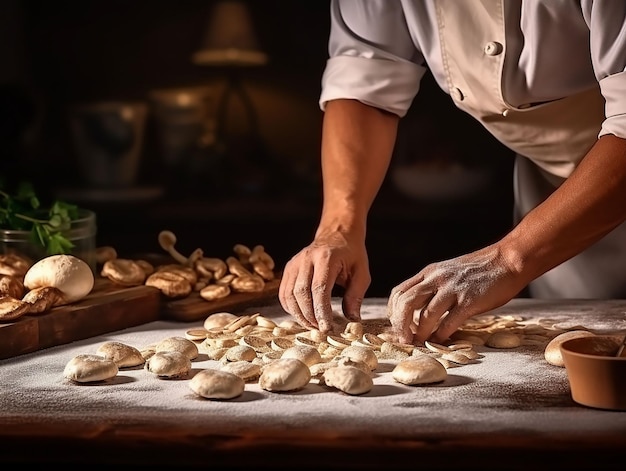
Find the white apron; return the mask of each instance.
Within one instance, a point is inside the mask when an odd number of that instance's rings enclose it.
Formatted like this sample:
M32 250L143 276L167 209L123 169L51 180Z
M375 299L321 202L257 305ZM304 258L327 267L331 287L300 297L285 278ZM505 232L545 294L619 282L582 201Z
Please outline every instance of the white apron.
M456 106L475 117L500 141L516 153L514 176L515 222L540 203L564 181L596 141L604 116L604 101L598 87L570 97L542 104L514 107L504 101L502 90L502 74L506 47L504 25L504 6L502 0L437 0L437 15L443 62L450 94ZM626 298L626 224L623 224L587 250L543 275L529 285L529 295L539 298Z

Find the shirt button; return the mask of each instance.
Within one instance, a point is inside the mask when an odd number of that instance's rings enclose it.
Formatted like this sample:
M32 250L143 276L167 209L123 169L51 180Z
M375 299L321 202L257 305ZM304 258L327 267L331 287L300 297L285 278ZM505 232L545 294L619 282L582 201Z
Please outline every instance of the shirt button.
M495 42L491 41L493 42L489 42L485 45L484 50L485 54L489 55L490 56L495 56L501 54L503 50L503 47L501 43Z
M454 87L451 91L453 98L458 101L463 101L464 97L464 95L462 91L458 88Z

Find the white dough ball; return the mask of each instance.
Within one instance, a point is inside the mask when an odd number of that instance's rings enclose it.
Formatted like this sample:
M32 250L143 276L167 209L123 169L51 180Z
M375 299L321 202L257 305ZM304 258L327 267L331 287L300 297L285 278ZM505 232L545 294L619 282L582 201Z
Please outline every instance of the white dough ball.
M54 287L60 290L63 294L64 299L66 303L73 303L83 298L89 294L93 288L95 281L94 275L89 265L83 260L75 256L66 254L61 254L57 255L52 255L42 259L33 264L26 273L24 279L24 286L30 290L42 287Z

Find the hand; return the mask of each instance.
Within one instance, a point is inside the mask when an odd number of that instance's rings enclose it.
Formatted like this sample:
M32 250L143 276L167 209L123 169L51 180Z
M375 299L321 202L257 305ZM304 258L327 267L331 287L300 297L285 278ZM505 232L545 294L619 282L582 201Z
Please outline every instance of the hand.
M517 295L525 285L518 274L507 264L497 247L493 245L483 249L445 261L430 264L414 276L392 289L388 303L388 315L394 332L400 342L409 344L430 339L436 342L441 342L448 338L466 319L503 305Z
M291 314L298 322L304 326L326 332L331 330L333 313L331 305L332 288L336 285L342 286L345 290L342 302L342 309L345 316L352 321L360 321L360 310L365 293L371 282L367 256L364 241L350 241L342 233L332 233L328 235L317 236L315 240L292 258L285 266L279 289L279 300L284 310Z

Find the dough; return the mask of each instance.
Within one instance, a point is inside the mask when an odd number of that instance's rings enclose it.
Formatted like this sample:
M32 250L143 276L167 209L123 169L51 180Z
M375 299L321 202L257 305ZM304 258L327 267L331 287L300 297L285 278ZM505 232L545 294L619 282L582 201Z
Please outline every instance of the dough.
M198 357L199 353L198 347L194 342L183 337L175 336L161 340L156 346L155 349L156 352L174 351L182 353L190 360L194 360Z
M70 360L65 366L63 374L66 379L81 383L103 381L115 377L118 372L118 367L114 362L99 355L87 354L79 354Z
M586 330L575 330L562 333L553 338L546 346L544 352L544 359L550 364L555 366L564 367L564 363L560 349L561 344L567 340L584 337L594 336L595 334Z
M263 389L268 391L283 392L300 390L308 384L311 378L311 373L308 366L303 362L296 358L280 358L265 366L259 378L259 386Z
M243 392L245 388L245 384L244 380L235 374L222 370L206 369L199 372L190 380L189 385L190 389L199 396L209 399L219 400L220 399L231 399L240 396Z
M97 354L115 362L118 368L131 367L142 365L144 364L145 360L141 352L137 348L120 342L113 341L109 341L104 343L97 349L96 354Z
M351 345L342 350L341 356L349 358L354 361L361 361L367 364L371 371L375 370L378 366L378 358L372 349L365 347Z
M229 312L219 312L211 315L206 318L203 325L206 330L217 329L224 327L239 317L234 314Z
M259 380L258 379L261 373L261 368L258 364L252 363L248 361L234 361L226 364L219 369L222 371L226 371L234 374L238 376L246 382Z
M336 366L330 368L323 373L319 383L340 390L347 394L354 395L359 395L369 392L373 387L373 381L370 374L366 373L360 369L353 366Z
M427 355L413 357L400 361L392 371L392 376L394 380L402 384L411 385L426 384L444 381L447 377L447 370L441 363L434 358Z
M191 361L185 354L178 351L158 351L145 361L145 369L152 373L156 374L157 376L172 379L186 377L191 370Z
M318 350L314 347L307 345L298 344L294 344L294 345L286 349L282 354L281 358L295 358L300 360L304 363L309 367L315 364L323 361L321 356Z
M83 298L89 294L93 288L95 281L94 275L89 265L81 259L72 255L64 254L59 254L46 257L33 264L24 276L24 286L29 290L45 286L50 286L58 288L63 294L67 303L73 303Z
M520 346L522 342L521 336L512 332L498 331L490 335L485 341L485 345L489 347L503 349L511 348L515 348Z

